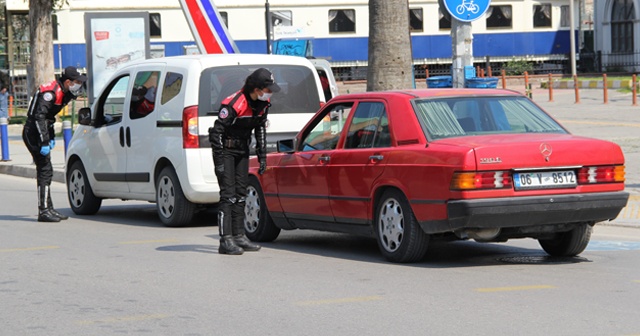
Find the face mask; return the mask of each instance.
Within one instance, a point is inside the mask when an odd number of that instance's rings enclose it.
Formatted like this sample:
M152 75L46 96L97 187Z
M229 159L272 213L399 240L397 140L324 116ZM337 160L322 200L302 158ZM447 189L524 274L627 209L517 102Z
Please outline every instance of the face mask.
M259 100L263 101L267 101L271 98L272 94L273 93L269 93L263 92L263 95L259 96L258 97Z
M77 95L79 92L82 86L81 84L75 83L69 87L70 92L75 95Z

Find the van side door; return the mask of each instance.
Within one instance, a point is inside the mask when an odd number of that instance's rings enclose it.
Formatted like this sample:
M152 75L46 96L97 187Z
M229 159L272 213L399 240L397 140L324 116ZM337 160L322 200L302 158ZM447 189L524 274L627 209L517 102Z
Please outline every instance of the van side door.
M157 127L157 120L161 85L158 85L163 76L164 64L145 64L136 68L136 72L132 73L133 83L128 92L129 102L125 109L125 123L124 127L125 137L125 144L127 155L127 170L126 174L130 192L140 198L153 200L155 196L155 185L153 174L155 164L164 149L158 148L159 144L156 139L162 136Z
M120 197L129 191L125 176L127 160L123 122L126 100L126 93L129 88L130 75L126 73L116 78L107 84L94 107L94 127L90 130L91 134L85 137L87 151L87 155L83 157L85 167L87 174L94 178L96 182L92 187L96 195Z

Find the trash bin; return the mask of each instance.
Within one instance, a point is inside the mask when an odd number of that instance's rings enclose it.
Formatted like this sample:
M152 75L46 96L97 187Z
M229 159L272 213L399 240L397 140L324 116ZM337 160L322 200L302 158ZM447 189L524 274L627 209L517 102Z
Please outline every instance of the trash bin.
M498 80L500 79L493 77L473 77L471 78L467 78L465 81L465 87L470 88L497 88Z
M433 77L428 77L426 80L428 89L429 88L452 88L452 76L435 76Z

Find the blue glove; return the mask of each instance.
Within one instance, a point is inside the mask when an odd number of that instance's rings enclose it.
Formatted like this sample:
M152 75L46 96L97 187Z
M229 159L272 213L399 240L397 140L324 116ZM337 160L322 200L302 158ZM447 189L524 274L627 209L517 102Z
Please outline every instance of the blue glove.
M49 155L50 151L50 147L48 146L42 146L40 152L41 155L45 156Z
M56 142L55 143L55 139L51 139L49 143L50 149L53 150L55 146Z

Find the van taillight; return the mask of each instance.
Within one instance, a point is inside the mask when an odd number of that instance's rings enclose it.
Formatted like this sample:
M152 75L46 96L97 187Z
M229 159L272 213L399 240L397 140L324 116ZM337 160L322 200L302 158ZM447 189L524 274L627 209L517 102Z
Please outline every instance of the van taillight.
M199 148L198 123L198 106L188 106L183 111L182 124L183 144L183 148Z
M327 102L321 101L320 102L320 108L322 108L326 103Z

